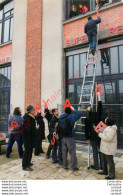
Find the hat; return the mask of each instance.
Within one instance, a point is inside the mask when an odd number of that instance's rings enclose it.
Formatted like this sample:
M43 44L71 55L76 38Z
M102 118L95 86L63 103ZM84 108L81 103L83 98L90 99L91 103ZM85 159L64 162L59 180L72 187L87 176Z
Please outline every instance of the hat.
M27 110L28 113L34 109L36 109L31 105L29 105L26 110Z

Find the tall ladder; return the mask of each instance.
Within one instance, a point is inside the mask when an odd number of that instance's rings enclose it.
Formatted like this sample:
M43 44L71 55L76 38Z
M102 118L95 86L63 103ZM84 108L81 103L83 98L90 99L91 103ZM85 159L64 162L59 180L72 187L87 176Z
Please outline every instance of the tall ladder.
M75 125L75 129L79 128L80 126L81 130L81 133L78 133L84 136L85 136L85 120L87 111L87 107L90 106L93 108L94 97L95 93L94 91L95 87L95 79L96 73L97 61L98 55L95 54L99 51L98 50L96 46L96 51L94 56L91 54L90 49L90 48L88 49L87 58L85 69L83 81L82 86L80 97L80 100L78 110L83 112L83 116L77 121ZM85 141L81 141L81 143L86 144L88 144L88 169L90 169L90 143L87 143L86 140ZM98 37L97 39L97 47L98 45ZM99 26L98 24L98 28L99 30Z

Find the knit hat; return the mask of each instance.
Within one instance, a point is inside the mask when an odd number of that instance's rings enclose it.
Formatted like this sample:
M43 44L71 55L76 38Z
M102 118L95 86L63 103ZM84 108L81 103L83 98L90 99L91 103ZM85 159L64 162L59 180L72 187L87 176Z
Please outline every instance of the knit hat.
M29 105L26 110L27 110L28 113L34 109L36 109L31 105Z

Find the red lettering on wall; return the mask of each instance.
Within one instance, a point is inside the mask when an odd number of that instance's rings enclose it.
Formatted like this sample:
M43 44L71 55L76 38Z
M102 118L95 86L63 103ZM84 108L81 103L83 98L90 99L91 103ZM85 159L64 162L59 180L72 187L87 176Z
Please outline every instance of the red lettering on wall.
M123 26L121 25L116 27L117 34L123 33Z
M69 47L70 45L70 40L67 40L66 43L66 47Z
M82 38L78 37L76 39L76 44L78 44L78 43L81 39Z
M109 35L111 35L111 33L115 35L115 28L113 27L111 28L109 28Z
M73 40L71 39L71 45L75 45L76 44L76 39L75 38ZM75 40L73 41L73 40Z

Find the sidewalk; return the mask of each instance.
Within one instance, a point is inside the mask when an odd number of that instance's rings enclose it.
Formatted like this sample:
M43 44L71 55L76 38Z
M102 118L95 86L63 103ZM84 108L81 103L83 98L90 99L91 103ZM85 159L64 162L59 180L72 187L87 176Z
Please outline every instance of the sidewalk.
M6 158L5 154L4 154L0 155L0 180L55 180L102 180L106 177L105 176L101 176L97 174L99 172L91 169L87 171L87 160L88 156L86 147L84 146L80 148L79 149L77 144L77 155L79 171L73 172L70 169L70 156L69 159L69 168L68 170L64 170L61 165L57 164L52 164L51 159L51 158L47 160L45 154L40 155L42 156L37 157L33 155L32 161L34 165L33 166L34 171L30 172L26 172L22 170L22 161L18 156L17 148L16 143L13 148L13 151L11 155L11 158L9 159ZM118 153L114 159L116 167L116 179L119 180L123 180L123 154ZM46 142L43 142L43 148L46 153L48 145ZM5 153L6 147L7 146L3 146L1 150ZM91 164L93 164L92 155L91 153Z

